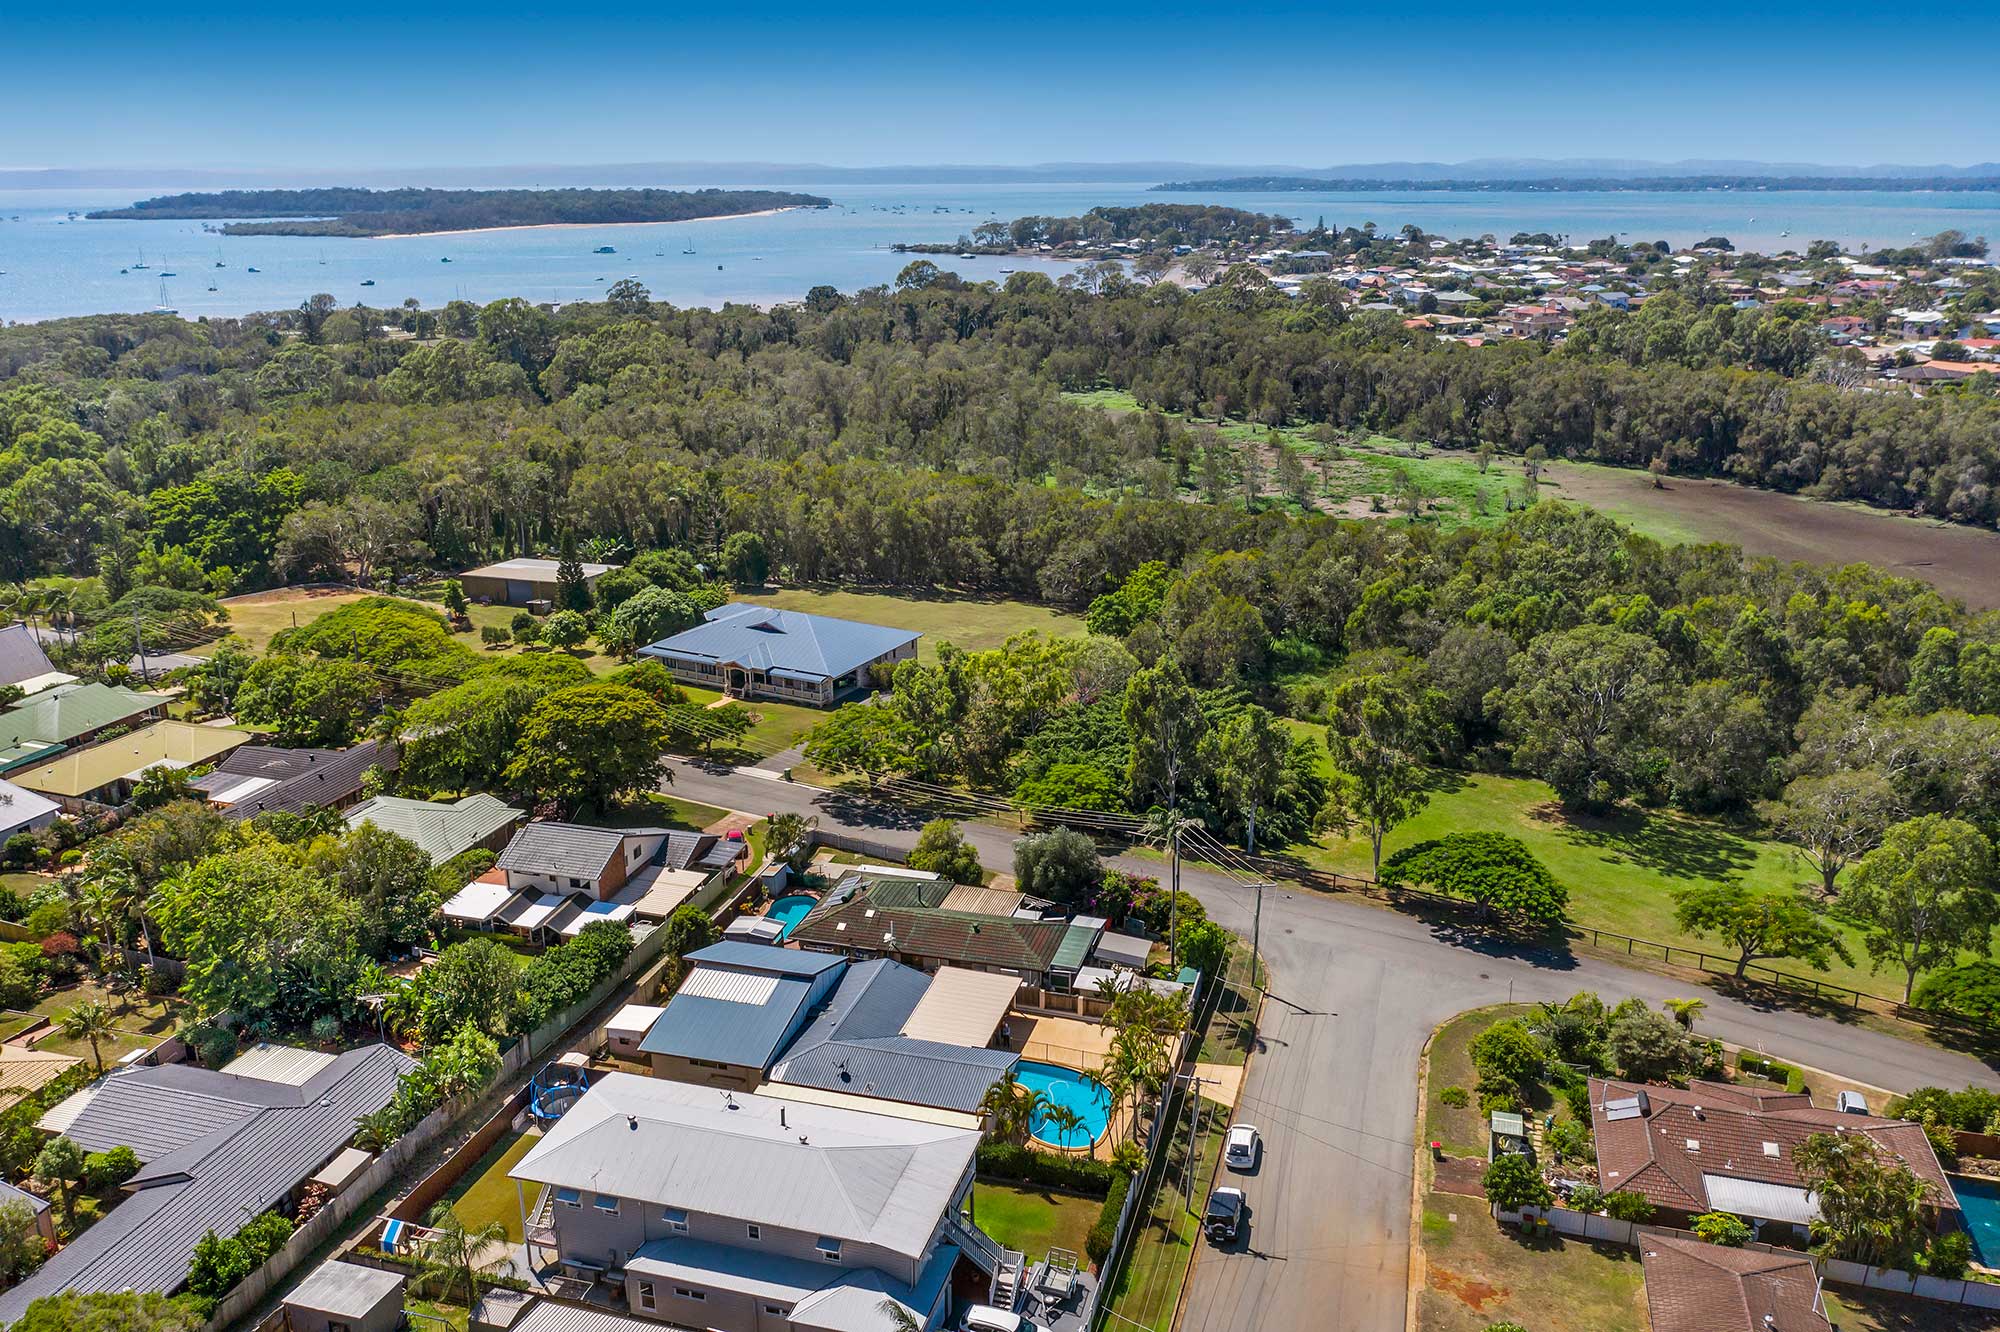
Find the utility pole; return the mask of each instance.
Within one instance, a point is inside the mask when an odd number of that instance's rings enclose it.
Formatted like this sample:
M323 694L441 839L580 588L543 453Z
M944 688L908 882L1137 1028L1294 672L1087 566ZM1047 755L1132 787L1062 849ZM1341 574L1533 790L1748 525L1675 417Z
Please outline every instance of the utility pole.
M1190 1075L1187 1079L1189 1087L1190 1121L1188 1152L1184 1167L1184 1182L1183 1189L1190 1215L1199 1215L1195 1200L1195 1192L1199 1182L1199 1136L1200 1086L1204 1080L1197 1075Z
M1253 933L1251 967L1253 985L1261 996L1263 992L1263 983L1261 975L1260 959L1261 910L1264 890L1268 886L1263 880L1255 884L1255 904L1253 912Z
M133 621L135 636L135 650L139 661L142 684L150 682L144 647L140 613L135 610L133 614Z

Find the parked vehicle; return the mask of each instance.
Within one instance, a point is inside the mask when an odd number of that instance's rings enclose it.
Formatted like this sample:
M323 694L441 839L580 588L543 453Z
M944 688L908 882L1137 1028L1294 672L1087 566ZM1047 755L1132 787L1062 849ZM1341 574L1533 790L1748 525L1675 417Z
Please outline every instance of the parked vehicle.
M1204 1230L1211 1242L1224 1243L1234 1240L1238 1234L1246 1204L1245 1194L1240 1188L1222 1187L1214 1190L1208 1201L1203 1220Z
M1259 1130L1252 1125L1240 1124L1230 1127L1225 1138L1224 1161L1232 1170L1247 1171L1255 1168L1261 1151L1261 1141Z
M973 1305L965 1314L960 1324L962 1332L1048 1332L1045 1327L1024 1316L989 1305Z

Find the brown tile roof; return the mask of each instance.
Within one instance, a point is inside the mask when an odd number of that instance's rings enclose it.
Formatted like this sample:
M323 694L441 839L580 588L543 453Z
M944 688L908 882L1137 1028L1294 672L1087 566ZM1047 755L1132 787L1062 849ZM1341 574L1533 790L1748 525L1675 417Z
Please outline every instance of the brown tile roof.
M1704 1174L1803 1188L1793 1160L1795 1149L1815 1133L1861 1132L1927 1184L1938 1206L1956 1208L1955 1197L1921 1126L1907 1121L1840 1113L1814 1107L1809 1096L1697 1080L1685 1088L1591 1079L1589 1083L1593 1127L1603 1188L1640 1192L1657 1206L1691 1214L1710 1210ZM1646 1113L1618 1120L1608 1119L1604 1103L1644 1094Z
M1660 1231L1643 1230L1638 1234L1652 1332L1833 1332L1820 1299L1819 1282L1809 1258L1798 1252L1727 1248Z
M950 892L950 885L919 885L891 880L873 883L850 877L795 926L787 941L804 946L1030 971L1047 971L1067 932L1067 922L1015 919L1011 917L942 909L928 903Z

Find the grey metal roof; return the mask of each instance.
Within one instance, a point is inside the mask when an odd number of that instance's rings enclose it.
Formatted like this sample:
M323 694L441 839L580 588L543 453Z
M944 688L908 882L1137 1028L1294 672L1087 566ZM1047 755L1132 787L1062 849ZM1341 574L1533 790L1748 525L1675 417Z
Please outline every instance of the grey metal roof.
M794 977L815 977L829 969L844 965L847 959L837 954L782 948L728 941L721 941L685 955L688 962L717 964Z
M323 1264L283 1298L285 1306L327 1314L335 1318L359 1320L365 1318L387 1299L395 1298L399 1301L407 1278L401 1273L331 1259Z
M618 830L552 821L535 821L521 827L500 854L495 865L503 869L596 881L623 849L625 834Z
M181 1064L125 1069L108 1074L93 1090L90 1100L63 1133L88 1151L106 1151L122 1145L131 1147L143 1163L156 1160L244 1119L262 1109L296 1101L297 1090L280 1083Z
M481 844L524 814L483 791L448 804L382 795L362 802L348 811L344 821L351 827L366 821L410 839L423 849L436 865Z
M4 1181L0 1181L0 1205L11 1203L20 1203L28 1207L33 1214L38 1216L51 1208L50 1201Z
M732 663L755 669L790 672L793 678L815 679L845 674L922 637L918 632L748 604L732 603L708 612L706 622L641 649L640 655Z
M345 1053L301 1088L262 1084L280 1100L259 1106L150 1161L125 1187L132 1193L23 1283L0 1295L0 1322L17 1320L34 1299L59 1292L174 1291L184 1282L195 1245L209 1229L231 1234L246 1220L274 1206L344 1146L353 1133L356 1119L389 1103L401 1075L416 1063L391 1046L375 1045ZM158 1074L174 1094L161 1099L158 1116L171 1115L192 1089L186 1075L206 1071L170 1066L118 1074L113 1081ZM206 1072L207 1079L226 1080L214 1099L231 1100L256 1080Z
M936 1230L969 1172L980 1132L749 1094L726 1095L712 1088L612 1072L599 1079L509 1173L512 1178L616 1194L654 1204L872 1244L911 1258L929 1255Z
M771 1068L773 1081L967 1112L975 1111L988 1089L1019 1061L1016 1052L970 1048L901 1036L901 1029L932 983L924 973L883 958L852 965L820 1012Z
M14 684L53 673L55 669L38 641L25 624L17 622L0 627L0 684Z
M769 993L761 1002L740 1002L685 992L677 993L640 1043L641 1052L767 1069L811 1001L812 983L795 977L775 977Z
M375 741L365 741L346 750L285 748L245 745L222 760L213 771L192 784L212 797L255 777L275 783L229 805L224 812L226 819L240 820L271 812L294 812L339 804L360 792L366 772L371 766L395 767L396 751Z

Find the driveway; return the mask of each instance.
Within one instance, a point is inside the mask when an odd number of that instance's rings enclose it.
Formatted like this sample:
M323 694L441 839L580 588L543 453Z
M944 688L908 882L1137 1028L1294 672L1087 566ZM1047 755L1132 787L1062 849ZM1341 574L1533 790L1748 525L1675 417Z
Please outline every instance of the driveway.
M1197 1259L1183 1326L1193 1332L1323 1327L1364 1332L1397 1332L1405 1321L1417 1060L1432 1028L1459 1011L1489 1003L1563 998L1580 989L1594 989L1610 1003L1633 994L1652 1003L1697 992L1676 980L1598 960L1522 951L1442 932L1423 921L1343 899L1281 888L1266 890L1261 943L1270 969L1271 997L1238 1114L1265 1132L1264 1163L1246 1184L1252 1210L1248 1239L1227 1252L1203 1248ZM1749 1005L1701 990L1708 1005L1698 1026L1706 1034L1885 1087L1982 1084L2000 1089L2000 1077L1977 1060L1827 1020ZM787 811L816 814L822 824L898 846L913 846L924 816L887 803L675 761L673 794L753 814ZM1211 870L1184 867L1182 882L1222 925L1249 934L1253 893L1238 882ZM1010 870L1014 833L985 824L966 824L965 833L990 869ZM1162 868L1157 860L1129 856L1113 862L1152 875Z

